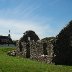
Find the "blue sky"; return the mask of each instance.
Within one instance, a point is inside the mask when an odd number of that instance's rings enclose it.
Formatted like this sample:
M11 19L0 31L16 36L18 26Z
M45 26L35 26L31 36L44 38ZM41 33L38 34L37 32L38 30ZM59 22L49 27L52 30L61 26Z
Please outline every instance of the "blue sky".
M61 30L61 29L65 27L72 18L72 0L0 0L0 35L8 35L8 31L10 28L11 32L11 35L12 39L20 39L18 38L22 37L23 33L27 30L31 30L35 31L40 38L41 39L45 37L56 36Z

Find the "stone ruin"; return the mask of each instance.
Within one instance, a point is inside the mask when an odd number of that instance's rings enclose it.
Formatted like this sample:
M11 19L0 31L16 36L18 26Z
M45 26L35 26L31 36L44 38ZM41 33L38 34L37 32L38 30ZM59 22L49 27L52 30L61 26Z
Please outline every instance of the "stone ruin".
M55 37L43 38L45 39L40 40L38 36L32 31L27 31L23 37L17 42L17 51L16 49L17 55L18 55L22 56L26 58L34 59L38 61L42 61L43 63L43 61L47 63L52 63L64 65L72 65L72 21L70 21L68 25L60 31L60 33ZM35 34L28 34L29 32L33 32ZM36 37L38 38L35 38Z
M63 29L62 28L61 32L57 35L56 40L54 44L54 48L53 49L55 56L53 60L55 63L55 64L68 65L72 65L72 21L70 21L68 25Z
M54 37L50 37L50 38L44 38L45 39L39 40L39 37L33 31L26 31L29 32L27 34L25 33L25 35L18 41L18 44L17 44L17 55L25 57L25 58L30 58L30 59L33 59L38 61L42 61L43 62L43 61L47 63L51 63L52 62L52 58L53 58L53 41L55 38ZM32 39L34 36L33 35L36 35L35 37L37 37L37 38ZM26 39L24 39L25 35L28 37ZM31 36L28 34L29 33L31 32L32 35ZM34 34L32 34L33 32ZM26 39L28 39L26 40ZM33 37L32 37L33 36ZM37 39L37 40L36 40Z

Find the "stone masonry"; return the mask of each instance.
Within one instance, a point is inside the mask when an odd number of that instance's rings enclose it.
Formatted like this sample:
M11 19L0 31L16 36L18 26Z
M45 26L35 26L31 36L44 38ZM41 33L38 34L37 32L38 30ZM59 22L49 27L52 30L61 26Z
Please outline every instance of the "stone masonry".
M20 55L26 58L30 58L30 59L33 59L38 61L46 62L46 63L52 63L52 58L53 58L53 40L54 40L54 38L52 39L52 38L50 40L45 40L50 38L44 38L45 39L39 40L36 42L34 40L32 40L26 43L26 42L20 42L19 40L17 45L17 55ZM21 44L19 45L19 44ZM20 43L19 43L20 42ZM21 46L20 46L21 45Z

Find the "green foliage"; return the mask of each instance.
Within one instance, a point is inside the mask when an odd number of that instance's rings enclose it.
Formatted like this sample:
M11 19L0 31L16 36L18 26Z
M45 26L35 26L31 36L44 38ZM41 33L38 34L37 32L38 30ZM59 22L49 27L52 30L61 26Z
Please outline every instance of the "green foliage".
M14 57L6 55L7 51L14 50L14 48L0 48L0 72L72 72L72 66L64 66L60 65L54 66L56 65L47 64L35 61L32 61L32 60L19 57Z
M28 42L28 40L29 42L28 37L30 37L30 40L34 40L35 41L39 40L39 38L35 32L31 30L27 31L26 31L21 39L21 41L22 41Z
M72 65L72 19L65 28L63 28L57 36L56 39L54 46L54 49L53 47L54 50L54 54L57 56L54 57L54 61L56 64L67 65Z

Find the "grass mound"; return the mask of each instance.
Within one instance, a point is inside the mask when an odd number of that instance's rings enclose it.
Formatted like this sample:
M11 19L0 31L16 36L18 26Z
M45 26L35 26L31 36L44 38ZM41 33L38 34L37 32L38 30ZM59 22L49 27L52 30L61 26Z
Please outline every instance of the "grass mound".
M72 72L72 66L65 66L59 65L55 66L57 65L52 65L39 62L30 60L28 59L23 58L19 57L15 57L9 56L5 53L7 53L7 51L14 50L14 48L0 48L0 72Z

